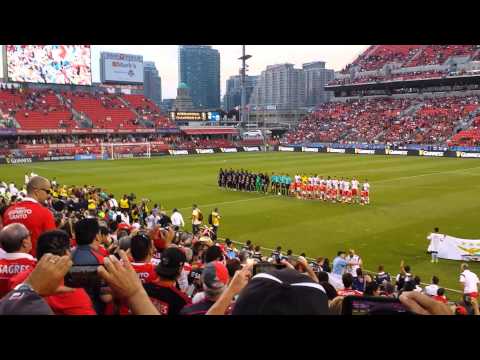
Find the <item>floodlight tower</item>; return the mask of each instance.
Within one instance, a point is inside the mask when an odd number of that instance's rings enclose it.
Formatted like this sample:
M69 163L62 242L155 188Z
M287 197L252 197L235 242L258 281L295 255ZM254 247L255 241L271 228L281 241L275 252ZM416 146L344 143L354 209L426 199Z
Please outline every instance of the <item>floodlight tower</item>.
M242 60L241 77L241 100L240 117L240 121L242 125L242 127L245 123L245 119L246 97L245 81L246 69L246 60L247 60L253 56L249 55L245 55L245 45L242 45L242 57L239 58L239 60Z

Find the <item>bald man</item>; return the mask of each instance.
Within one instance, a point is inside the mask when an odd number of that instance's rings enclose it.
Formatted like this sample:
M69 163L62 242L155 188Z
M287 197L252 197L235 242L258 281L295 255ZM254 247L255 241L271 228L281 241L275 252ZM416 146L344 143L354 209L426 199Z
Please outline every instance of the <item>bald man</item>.
M0 243L5 253L4 257L0 261L0 298L9 292L9 279L21 272L34 268L36 264L36 259L31 255L29 253L32 247L30 233L28 229L22 224L18 223L14 223L4 227L0 232Z
M27 196L23 200L12 205L6 209L3 218L3 225L5 226L14 223L22 223L30 232L32 247L30 254L36 257L36 242L41 233L56 228L54 216L49 209L43 206L50 195L50 190L51 186L49 180L43 177L35 176L29 179L27 186Z

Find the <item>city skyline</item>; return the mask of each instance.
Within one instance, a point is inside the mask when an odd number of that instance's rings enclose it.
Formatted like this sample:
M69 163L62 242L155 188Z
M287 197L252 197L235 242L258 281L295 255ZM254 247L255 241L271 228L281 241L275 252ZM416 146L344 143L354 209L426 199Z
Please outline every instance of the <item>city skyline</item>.
M327 68L338 71L354 60L369 45L246 45L247 54L254 55L247 63L249 67L247 75L260 75L267 65L290 63L294 64L295 68L301 68L303 63L318 61L325 61ZM102 51L141 55L145 61L154 61L162 81L162 99L175 98L178 84L178 45L92 45L92 82L100 82L100 71L99 58ZM220 52L221 98L225 95L227 79L233 75L238 75L242 63L238 59L241 55L241 45L211 45ZM3 75L3 65L0 61L1 72Z

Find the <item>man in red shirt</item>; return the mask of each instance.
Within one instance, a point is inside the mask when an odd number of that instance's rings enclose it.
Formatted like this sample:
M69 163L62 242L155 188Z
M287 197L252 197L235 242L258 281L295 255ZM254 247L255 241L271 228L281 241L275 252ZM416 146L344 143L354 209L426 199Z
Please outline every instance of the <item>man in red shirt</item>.
M153 246L152 241L147 235L143 234L139 234L132 237L130 250L133 261L131 264L132 266L139 276L143 284L148 283L156 280L158 276L155 270L155 266L152 262Z
M9 292L8 282L10 278L21 272L29 269L33 269L36 263L36 259L29 254L32 247L29 230L22 224L15 223L5 226L0 232L0 244L6 253L2 259L0 259L0 298Z
M69 288L64 286L63 281L61 285L58 289L56 294L44 297L45 300L56 315L96 315L91 299L83 288ZM70 243L70 239L66 232L58 230L44 232L38 239L38 243L37 252L39 260L47 253L60 256L69 255ZM24 282L33 270L32 268L16 275L9 280L9 289L11 290L16 286Z
M131 242L130 249L132 260L131 264L133 268L138 275L143 284L151 283L159 279L156 270L156 265L152 262L153 248L153 244L151 239L145 234L141 233L131 237ZM121 301L116 305L120 306L118 311L120 315L127 315L131 314L128 305L125 301Z
M32 248L30 252L31 256L36 256L36 243L39 235L45 231L55 229L56 227L54 217L50 210L42 205L49 198L51 185L47 179L39 176L33 176L27 185L27 196L23 200L12 205L7 208L3 216L3 226L13 223L22 223L30 232L31 236Z
M352 289L353 282L353 278L352 274L348 273L344 273L342 277L342 281L344 286L344 289L340 290L337 292L338 296L351 296L349 295L357 296L361 296L364 294L360 291Z

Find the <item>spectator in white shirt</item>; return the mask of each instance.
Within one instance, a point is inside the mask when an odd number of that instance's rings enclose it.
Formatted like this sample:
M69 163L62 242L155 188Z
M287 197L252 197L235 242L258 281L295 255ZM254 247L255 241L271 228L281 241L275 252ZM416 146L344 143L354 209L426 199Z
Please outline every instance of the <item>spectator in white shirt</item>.
M177 226L179 229L184 227L185 226L183 217L181 213L175 208L174 207L171 217L172 224L173 226Z
M145 220L148 229L153 229L158 223L160 219L160 217L159 216L154 214L153 211L152 211L149 216L147 216Z
M110 194L109 197L110 199L108 200L108 204L111 209L115 209L118 208L118 203L116 199L115 199L113 194Z
M439 288L438 283L439 285L439 279L437 276L433 276L432 279L432 284L429 285L425 287L424 291L426 295L433 296L437 296L437 293Z
M460 280L459 278L460 283L464 286L464 294L468 295L473 298L478 298L478 284L480 281L477 275L469 270L468 265L469 264L463 263L461 266L462 273L460 275Z

